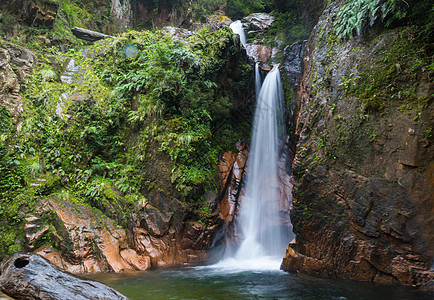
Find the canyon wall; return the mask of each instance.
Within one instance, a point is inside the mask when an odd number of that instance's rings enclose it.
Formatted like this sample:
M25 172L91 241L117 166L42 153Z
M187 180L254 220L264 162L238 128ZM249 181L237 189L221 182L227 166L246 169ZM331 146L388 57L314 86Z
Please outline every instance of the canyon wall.
M433 88L428 47L418 37L416 27L403 26L387 29L376 26L351 39L337 37L334 25L343 2L337 1L328 5L311 35L303 65L303 74L296 96L297 113L295 117L297 141L293 170L296 187L294 191L294 208L291 214L297 241L288 247L282 266L285 271L380 282L399 282L404 284L421 285L432 283L434 276L432 268L434 223L433 208L433 161L434 149L432 140L433 110L432 98Z

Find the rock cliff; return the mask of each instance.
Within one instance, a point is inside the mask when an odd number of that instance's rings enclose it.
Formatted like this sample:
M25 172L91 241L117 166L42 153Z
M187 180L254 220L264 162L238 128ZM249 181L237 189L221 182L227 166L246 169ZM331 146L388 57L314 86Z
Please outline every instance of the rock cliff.
M423 285L433 281L434 275L431 264L434 253L432 240L434 224L433 207L433 162L434 148L432 140L433 112L432 95L433 91L432 72L428 66L430 62L426 46L419 41L414 27L398 27L386 30L377 27L349 40L342 40L337 36L333 25L342 2L336 0L325 9L308 42L307 54L303 62L303 76L296 94L296 133L299 138L296 146L297 150L293 166L294 179L297 183L294 193L294 209L291 214L297 241L289 246L281 267L286 271L380 282L397 282L413 285Z
M172 33L135 32L96 44L72 57L58 51L55 55L28 49L2 40L0 51L0 75L3 79L0 94L1 116L0 175L0 259L21 250L38 253L65 270L76 273L133 270L204 263L209 260L209 250L222 245L224 222L217 213L217 194L220 190L217 170L218 148L229 149L243 135L235 131L238 122L246 122L233 116L247 108L251 103L245 99L252 69L228 26L192 33L179 41ZM118 79L101 78L107 72L113 72L116 67L115 72L138 72ZM113 86L120 83L123 90L118 93ZM109 109L126 109L112 114ZM143 95L151 93L151 103ZM92 160L102 167L93 168ZM159 45L156 52L149 45ZM107 140L98 140L107 133ZM101 69L90 70L99 64Z

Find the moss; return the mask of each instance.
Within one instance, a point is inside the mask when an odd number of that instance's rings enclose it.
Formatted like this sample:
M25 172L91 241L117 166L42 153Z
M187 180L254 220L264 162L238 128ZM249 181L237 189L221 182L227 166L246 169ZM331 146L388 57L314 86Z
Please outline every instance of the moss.
M406 27L399 30L395 35L395 39L380 56L376 63L370 66L365 64L362 68L355 85L349 90L349 94L354 96L360 99L366 112L379 112L389 107L416 108L420 110L427 106L429 101L428 97L419 97L417 91L419 82L424 78L427 80L432 76L432 72L429 68L431 60L426 51L426 45L420 42L415 35L416 29L411 27Z

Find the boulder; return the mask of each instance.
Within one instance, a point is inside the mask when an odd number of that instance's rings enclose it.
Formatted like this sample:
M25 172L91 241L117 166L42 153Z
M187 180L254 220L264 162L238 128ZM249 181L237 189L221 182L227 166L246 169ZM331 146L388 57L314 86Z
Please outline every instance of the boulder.
M270 57L272 57L273 52L271 48L267 46L253 43L251 44L247 44L246 47L246 51L248 56L252 58L255 62L259 62L266 63Z
M129 299L108 286L96 281L80 278L71 274L63 272L57 267L39 255L33 254L20 254L18 253L3 262L0 266L0 291L16 299L74 299L78 300L83 299Z
M188 37L193 36L191 35L197 34L193 31L190 31L186 29L182 28L179 28L171 26L165 26L161 31L165 34L171 36L173 41L178 41L187 42Z
M273 23L275 19L272 15L264 13L254 13L242 19L242 22L245 23L249 32L263 32L269 29Z

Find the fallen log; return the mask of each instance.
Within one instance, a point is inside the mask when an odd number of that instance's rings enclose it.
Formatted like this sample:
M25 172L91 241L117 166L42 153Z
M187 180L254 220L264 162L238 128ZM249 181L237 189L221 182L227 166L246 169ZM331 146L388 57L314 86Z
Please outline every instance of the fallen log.
M96 281L80 278L71 274L63 272L56 266L41 256L34 254L24 254L18 253L5 260L0 266L0 291L13 298L21 300L40 299L56 300L65 299L83 300L88 299L110 299L108 300L129 299L107 285Z
M107 35L99 32L93 31L90 30L77 27L76 27L71 30L72 32L76 37L84 40L93 42L96 41L103 39L110 38L116 38L113 36Z

